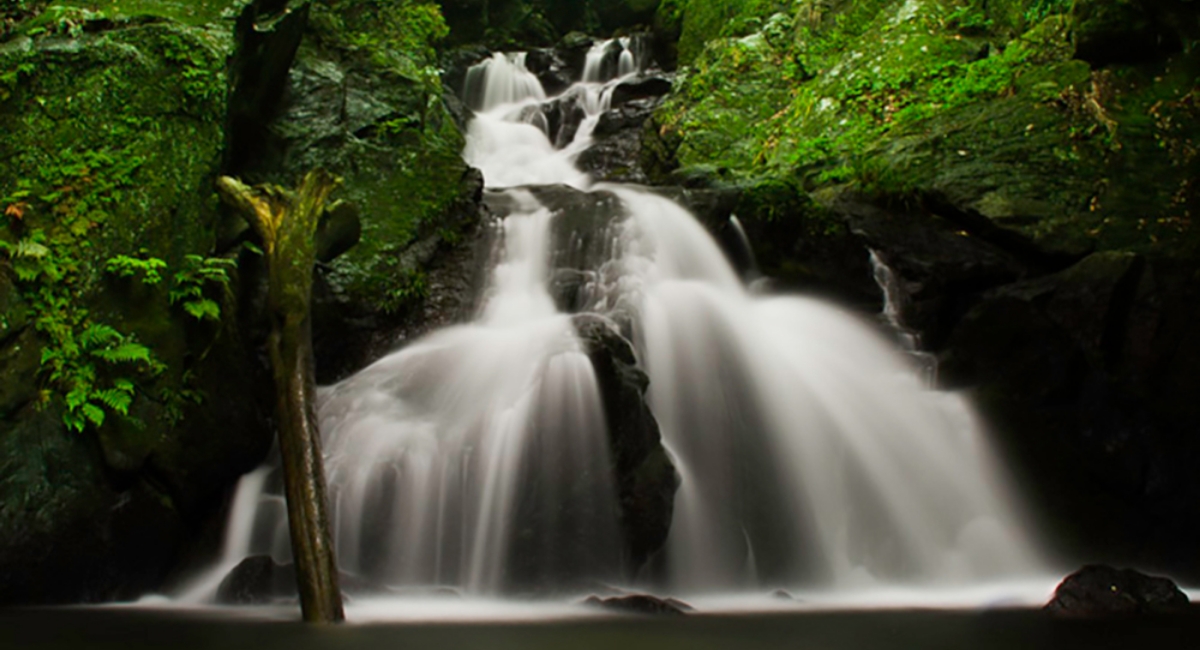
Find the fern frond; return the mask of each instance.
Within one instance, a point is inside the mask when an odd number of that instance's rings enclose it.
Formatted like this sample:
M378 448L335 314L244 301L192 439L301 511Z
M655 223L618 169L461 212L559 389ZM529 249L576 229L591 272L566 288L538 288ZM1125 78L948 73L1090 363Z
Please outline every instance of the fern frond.
M130 363L137 362L152 363L152 354L149 348L137 343L125 342L115 347L92 351L92 355L110 363Z
M102 408L89 402L82 405L80 410L85 418L92 424L97 427L102 425L106 418L106 413Z
M105 389L93 392L92 397L106 406L112 411L122 415L127 415L133 398L131 394L117 389Z
M184 308L186 312L199 320L206 320L218 321L220 317L220 307L215 301L207 299L189 301L184 303Z
M85 349L90 349L116 342L122 341L124 337L119 331L110 326L102 324L92 324L87 327L79 334L78 339L81 346Z

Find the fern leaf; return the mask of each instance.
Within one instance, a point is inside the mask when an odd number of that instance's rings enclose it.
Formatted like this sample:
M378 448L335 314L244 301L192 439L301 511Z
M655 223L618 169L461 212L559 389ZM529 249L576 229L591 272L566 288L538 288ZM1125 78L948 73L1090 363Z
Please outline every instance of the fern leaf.
M68 411L63 413L62 419L67 428L78 433L83 431L86 425L86 420L81 413L74 411Z
M89 402L82 405L80 410L85 418L96 427L101 426L106 418L106 414L104 410L98 406Z
M89 349L114 342L123 340L123 335L117 330L110 326L102 324L92 324L83 330L78 337L80 343L85 349Z
M37 259L46 257L50 252L47 247L37 242L27 239L23 239L18 242L16 249L16 257Z
M135 389L135 385L131 380L124 378L117 378L113 380L113 385L115 389L126 393L132 394Z
M101 402L111 410L119 414L124 415L128 414L129 408L133 398L131 394L117 389L106 389L93 392L93 396L96 400Z
M151 363L151 352L148 348L140 344L129 342L125 342L115 347L95 351L91 354L101 359L113 363L127 363L140 362Z
M211 320L215 321L219 320L220 314L220 307L216 302L208 299L197 300L184 303L184 309L188 313L199 320Z
M77 386L66 394L65 399L68 409L73 411L88 402L88 394L89 392L85 386Z

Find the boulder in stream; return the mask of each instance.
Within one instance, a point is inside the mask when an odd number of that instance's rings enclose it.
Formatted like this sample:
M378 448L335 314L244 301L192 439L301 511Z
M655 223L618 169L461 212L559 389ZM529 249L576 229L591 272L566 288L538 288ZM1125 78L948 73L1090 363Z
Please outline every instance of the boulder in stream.
M1104 565L1089 565L1068 576L1059 584L1052 599L1045 607L1046 611L1056 616L1074 618L1180 613L1189 610L1189 598L1169 578L1149 576L1133 569L1119 569Z
M592 596L583 602L589 606L598 607L617 612L661 616L677 616L684 615L693 610L691 606L681 601L671 598L661 598L646 594L631 594L627 595L604 598L597 596Z
M638 568L664 545L671 524L675 492L679 483L679 477L662 443L658 425L644 398L649 380L638 364L632 345L624 338L611 320L594 314L579 314L572 319L594 368L608 426L609 441L618 495L621 530L631 567Z

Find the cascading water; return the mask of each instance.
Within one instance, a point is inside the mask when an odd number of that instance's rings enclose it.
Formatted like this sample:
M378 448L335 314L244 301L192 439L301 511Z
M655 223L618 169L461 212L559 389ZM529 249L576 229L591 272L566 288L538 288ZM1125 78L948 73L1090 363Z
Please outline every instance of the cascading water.
M504 593L547 585L567 591L632 575L620 548L618 514L596 378L569 318L552 297L555 222L572 216L550 210L525 186L561 184L614 197L616 209L600 225L603 252L582 262L587 284L576 307L610 317L630 336L650 379L648 398L681 479L667 546L646 571L652 587L695 593L774 587L854 588L879 584L960 584L1037 572L1042 563L1018 520L968 406L959 397L927 389L904 356L871 326L816 299L752 296L709 234L680 205L642 188L593 184L572 162L590 144L592 129L610 103L612 87L645 66L629 42L608 41L592 48L580 83L549 101L519 55L496 55L469 71L466 96L477 113L470 125L464 157L511 206L501 224L489 289L475 322L443 330L400 350L318 395L337 545L341 568L390 586L452 585L472 593ZM234 517L246 522L245 507L257 509L256 526L243 526L226 548L287 556L286 525L269 481L244 479ZM571 100L586 113L571 142L555 147L542 108L548 102Z

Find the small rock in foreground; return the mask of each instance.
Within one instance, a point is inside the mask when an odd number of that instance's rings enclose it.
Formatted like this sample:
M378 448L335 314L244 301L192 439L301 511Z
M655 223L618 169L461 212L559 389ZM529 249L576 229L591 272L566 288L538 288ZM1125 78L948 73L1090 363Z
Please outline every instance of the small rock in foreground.
M663 598L642 594L631 595L603 598L592 596L587 599L585 604L625 613L674 616L683 615L693 610L691 606L681 601L671 598Z
M1168 578L1149 576L1132 569L1122 569L1101 565L1089 565L1068 576L1059 584L1051 601L1046 605L1045 610L1056 616L1070 618L1085 618L1128 615L1179 613L1188 610L1190 599Z

